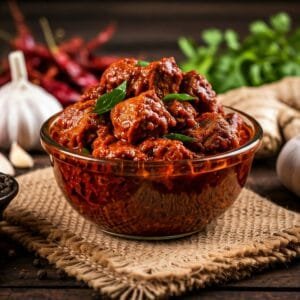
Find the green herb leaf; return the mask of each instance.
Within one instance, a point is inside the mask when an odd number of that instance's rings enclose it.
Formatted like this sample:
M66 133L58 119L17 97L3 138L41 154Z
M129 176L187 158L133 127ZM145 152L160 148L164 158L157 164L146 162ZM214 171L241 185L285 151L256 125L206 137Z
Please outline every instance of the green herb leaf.
M165 137L172 140L179 140L183 142L194 142L197 140L194 138L183 134L175 133L169 133L171 134L167 134L163 137Z
M89 150L87 148L83 147L81 151L82 154L86 155L90 155L91 154Z
M192 40L184 37L180 37L178 41L178 44L182 51L185 55L186 57L191 58L196 55L196 51Z
M270 22L272 26L276 31L284 33L289 31L291 26L291 21L289 16L288 15L288 14L282 12L275 15L270 18Z
M114 106L126 98L126 91L127 83L125 80L123 83L110 92L102 95L98 98L94 111L96 113L100 115L101 115L111 110Z
M137 62L137 66L145 67L149 65L150 63L146 61L140 60Z
M174 93L166 95L163 99L163 101L168 101L175 100L184 101L188 101L197 99L197 98L188 94L182 93Z
M216 47L221 43L223 38L222 33L220 30L216 29L208 29L203 31L202 36L203 40L210 46L212 46Z
M224 37L225 40L229 49L236 50L238 50L240 46L238 39L238 36L236 32L232 30L226 30Z
M279 13L272 16L268 23L262 20L258 20L249 24L249 34L242 40L237 33L229 29L223 32L217 29L210 29L202 31L201 37L204 43L198 44L193 40L187 38L181 37L178 42L180 47L187 59L180 63L181 69L186 72L193 70L203 74L210 82L217 93L225 92L230 89L245 86L254 86L263 84L278 80L285 76L297 76L300 71L300 26L291 31L292 26L290 16L285 13Z

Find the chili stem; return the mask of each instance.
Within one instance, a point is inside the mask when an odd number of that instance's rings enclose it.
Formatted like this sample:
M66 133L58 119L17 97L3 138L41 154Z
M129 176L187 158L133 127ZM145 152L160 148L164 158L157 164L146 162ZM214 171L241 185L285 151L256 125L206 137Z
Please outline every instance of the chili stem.
M40 24L42 28L43 33L47 44L52 53L58 51L58 48L55 41L53 33L50 27L48 20L44 17L40 19Z

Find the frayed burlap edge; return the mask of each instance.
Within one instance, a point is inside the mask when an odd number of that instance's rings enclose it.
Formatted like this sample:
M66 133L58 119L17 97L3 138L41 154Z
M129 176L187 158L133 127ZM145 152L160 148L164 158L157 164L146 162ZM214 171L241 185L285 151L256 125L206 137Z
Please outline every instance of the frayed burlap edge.
M46 221L40 220L38 225L34 218L24 211L21 215L18 210L18 219L10 218L10 225L6 222L1 223L2 230L21 243L28 249L37 253L59 268L63 269L67 274L85 282L102 294L111 298L126 299L150 299L165 298L172 295L179 295L196 288L203 288L211 285L223 283L230 280L238 280L247 277L257 270L265 269L276 263L286 263L300 256L300 226L278 233L268 240L254 243L246 246L238 251L229 250L225 256L211 255L211 263L201 266L196 266L190 269L189 274L161 274L154 276L145 276L122 273L123 264L121 260L119 265L115 264L117 257L95 245L86 242L69 232L63 232ZM112 258L114 262L114 267L108 263ZM18 226L21 222L23 226Z

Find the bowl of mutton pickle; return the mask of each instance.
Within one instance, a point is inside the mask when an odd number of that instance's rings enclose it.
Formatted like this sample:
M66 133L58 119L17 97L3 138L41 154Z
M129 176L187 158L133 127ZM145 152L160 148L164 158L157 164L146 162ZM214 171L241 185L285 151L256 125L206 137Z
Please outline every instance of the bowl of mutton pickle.
M260 145L262 130L257 121L245 113L222 105L217 99L216 94L205 77L194 71L183 73L172 57L148 63L131 58L122 59L109 66L101 77L98 85L91 88L82 95L78 102L68 107L45 122L41 130L41 140L44 148L50 156L56 180L65 197L78 213L100 226L103 231L120 237L142 239L167 239L183 237L200 231L229 208L237 198L246 182L255 153Z

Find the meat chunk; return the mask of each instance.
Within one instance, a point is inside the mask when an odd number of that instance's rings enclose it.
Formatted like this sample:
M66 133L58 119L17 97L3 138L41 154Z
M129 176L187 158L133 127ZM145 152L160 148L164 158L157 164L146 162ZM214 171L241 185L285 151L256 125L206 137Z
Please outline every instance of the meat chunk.
M81 101L93 100L97 100L101 94L101 90L100 85L97 85L90 87L86 90L85 90L83 94L80 98Z
M195 127L197 123L195 119L197 115L197 113L194 107L188 102L183 102L175 100L174 101L170 101L166 103L166 106L168 110L175 119L177 124L176 125L176 129L181 130L179 129L187 128L191 128Z
M138 65L138 61L134 59L122 59L112 64L103 74L101 78L99 88L95 90L99 95L110 91L126 80L127 82L127 97L131 97L139 95L141 93L152 89L156 91L157 95L161 98L167 94L171 93L175 93L179 91L180 85L182 78L182 73L176 64L174 58L163 58L162 60L151 63L148 66L144 67Z
M231 127L232 132L238 137L239 141L239 146L243 145L246 142L244 141L248 141L251 135L251 130L244 122L241 116L236 113L230 113L226 115L225 118Z
M170 93L178 93L183 76L181 71L178 67L173 57L169 58L164 58L159 61L151 63L147 68L148 70L149 89L154 89L159 97L162 98L166 95Z
M99 145L99 147L95 148L93 152L93 156L98 158L115 159L124 159L128 160L141 161L146 160L146 155L136 147L127 143L123 141L117 141L108 145Z
M155 139L151 138L146 140L140 144L139 148L142 152L146 154L148 160L165 160L169 161L186 159L190 159L194 157L194 153L189 150L185 147L181 141L165 139L163 138Z
M68 107L62 112L57 120L50 130L50 133L53 139L57 141L60 144L71 149L80 149L92 143L97 136L96 132L101 122L97 114L93 113L95 102L91 100L90 101L82 102L75 103L74 105Z
M107 124L102 124L98 127L97 134L97 138L94 140L92 145L92 149L94 149L93 154L95 154L100 148L104 148L108 146L116 141L116 139L112 133L112 126L110 126Z
M157 96L154 90L152 90L141 94L137 97L131 98L117 104L111 111L111 118L114 129L114 135L119 139L124 140L131 144L137 143L138 142L149 136L155 137L163 135L167 133L169 127L173 127L176 125L176 121L166 109L163 103Z
M137 65L138 61L132 58L125 58L119 60L108 67L105 71L101 77L99 88L98 90L100 94L104 93L109 92L121 84L125 81L127 81L127 96L131 96L136 95L134 91L133 92L131 86L135 79L138 74L139 68Z
M196 127L191 129L187 129L184 133L196 139L194 143L193 141L190 146L192 150L202 153L207 154L213 154L227 151L233 149L239 145L239 138L237 128L235 125L231 124L221 115L217 113L204 113L197 119L198 123Z
M181 85L181 91L190 95L197 97L198 99L194 101L196 109L200 112L222 112L222 106L218 103L215 92L212 88L210 84L205 77L201 75L194 71L191 71L183 75L183 79Z

